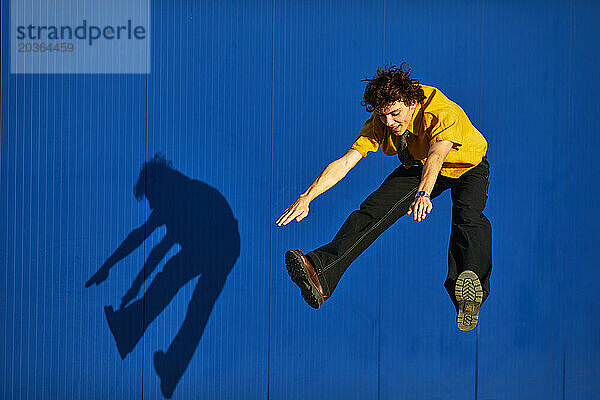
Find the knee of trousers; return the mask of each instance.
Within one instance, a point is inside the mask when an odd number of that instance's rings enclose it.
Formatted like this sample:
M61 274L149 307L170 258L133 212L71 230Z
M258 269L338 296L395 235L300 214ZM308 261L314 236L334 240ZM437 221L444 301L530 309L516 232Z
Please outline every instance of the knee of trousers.
M452 225L489 225L489 221L487 219L483 214L483 210L479 208L475 207L460 207L452 206Z
M349 216L354 220L372 220L381 218L385 213L381 210L369 204L362 203L359 209L352 212Z

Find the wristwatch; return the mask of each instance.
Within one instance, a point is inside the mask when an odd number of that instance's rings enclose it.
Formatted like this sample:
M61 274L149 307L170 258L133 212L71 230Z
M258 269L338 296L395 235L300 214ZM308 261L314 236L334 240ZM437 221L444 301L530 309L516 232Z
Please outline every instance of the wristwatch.
M421 197L425 197L430 198L430 194L425 191L418 191L415 196L415 198Z

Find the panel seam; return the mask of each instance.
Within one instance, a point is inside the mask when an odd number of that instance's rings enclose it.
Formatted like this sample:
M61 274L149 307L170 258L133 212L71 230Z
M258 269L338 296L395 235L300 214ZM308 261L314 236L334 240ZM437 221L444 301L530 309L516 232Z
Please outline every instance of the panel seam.
M382 303L382 279L383 257L383 247L380 240L379 244L379 272L378 315L378 325L377 372L377 398L381 400L381 347ZM383 0L383 9L382 40L382 64L385 64L385 51L386 29L386 1ZM380 176L383 177L383 156L380 154Z
M485 0L481 0L481 10L480 33L480 87L479 110L479 122L481 125L482 117L483 93L483 64L484 42L484 20L485 12L484 10ZM481 327L477 326L475 338L475 377L474 381L475 400L478 400L479 390L479 348L480 332L480 328Z
M270 202L267 222L270 226L271 217L271 213L273 209L273 151L274 129L274 86L275 44L275 0L272 0L271 18L272 22L271 43L271 124L270 153ZM266 399L270 400L270 378L271 344L271 316L272 306L271 299L273 259L273 226L269 231L269 283L267 291L268 293L268 313L267 318L268 322L267 343L267 382Z
M573 0L569 0L569 27L568 52L567 77L568 75L567 92L567 137L570 137L571 131L571 117L572 83L571 79L572 75L572 50L573 28ZM563 343L562 360L562 399L566 400L566 343L565 324L563 320L562 325L562 339ZM564 251L565 257L562 270L563 276L563 281L566 272L564 267L567 265L568 257L567 251ZM570 156L569 158L570 151L566 151L566 165L570 165ZM564 302L560 302L563 309L563 315L565 315L565 306ZM567 232L569 231L569 227L567 227Z

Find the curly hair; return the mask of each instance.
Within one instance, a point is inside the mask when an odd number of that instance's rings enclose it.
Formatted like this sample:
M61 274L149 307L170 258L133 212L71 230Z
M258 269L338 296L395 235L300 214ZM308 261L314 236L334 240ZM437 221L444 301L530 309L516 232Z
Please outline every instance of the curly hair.
M425 99L424 92L420 85L420 79L413 79L410 75L411 71L410 67L404 68L405 61L398 67L390 63L379 68L375 76L371 78L367 78L362 80L368 82L364 93L364 97L361 105L365 107L368 112L385 109L393 103L397 101L403 101L405 105L409 106L415 101L420 102Z

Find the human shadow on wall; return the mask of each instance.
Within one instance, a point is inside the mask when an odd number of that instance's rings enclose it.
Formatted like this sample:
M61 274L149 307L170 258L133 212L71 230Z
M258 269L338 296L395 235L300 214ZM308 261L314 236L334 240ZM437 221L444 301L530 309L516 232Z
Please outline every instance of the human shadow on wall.
M137 199L146 198L152 211L146 222L138 228L133 230L93 276L86 282L85 286L97 285L107 279L110 269L137 248L160 226L166 225L166 234L158 244L151 249L143 267L122 299L120 307L116 312L111 305L104 308L109 327L115 339L118 350L123 359L133 350L150 324L167 306L181 287L200 274L188 306L184 322L166 352L158 351L154 354L154 367L161 381L161 391L166 398L171 397L176 386L186 369L201 338L213 307L240 252L240 240L237 222L225 198L215 189L200 181L191 179L173 168L163 156L156 154L153 159L144 163L134 190ZM157 273L142 297L132 302L146 280L174 244L179 244L182 249L167 261L161 272Z

